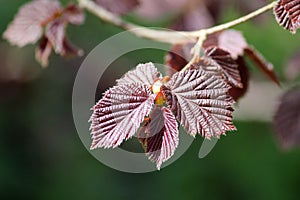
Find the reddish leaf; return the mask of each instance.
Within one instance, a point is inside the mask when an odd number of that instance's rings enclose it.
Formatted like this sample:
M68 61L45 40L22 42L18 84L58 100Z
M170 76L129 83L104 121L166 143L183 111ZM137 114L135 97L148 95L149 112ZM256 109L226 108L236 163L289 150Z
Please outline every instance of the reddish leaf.
M63 50L61 54L61 55L65 57L74 56L82 56L84 54L83 50L79 49L80 48L75 47L65 38L64 37L63 44Z
M242 88L243 86L241 82L241 79L240 74L238 70L238 66L235 60L233 60L229 52L226 51L222 49L215 47L209 47L208 49L207 47L205 54L206 56L202 58L202 61L204 65L202 65L204 70L213 72L214 73L217 71L219 71L226 81L227 81L232 85L236 87Z
M107 0L94 0L97 4L109 11L119 15L125 14L130 11L134 8L139 5L139 4L138 0L120 0L116 2L117 1Z
M300 145L300 92L299 88L296 88L291 90L284 94L282 98L278 109L275 114L273 123L279 140L284 148L289 148Z
M93 108L93 113L90 119L91 125L92 135L93 141L90 149L101 148L101 147L108 148L112 147L114 148L120 145L123 141L128 139L133 136L138 129L140 125L143 121L145 116L149 114L152 108L154 97L149 89L145 85L137 84L128 84L114 87L105 92L104 96Z
M300 26L300 0L278 0L277 4L274 8L274 12L276 17L277 22L284 28L288 30L292 33L296 33L296 31Z
M229 95L236 101L237 101L242 97L244 96L248 89L250 76L248 68L243 57L238 57L237 62L238 66L238 70L240 74L241 80L241 82L243 86L242 88L235 87L233 86L229 91Z
M198 133L207 138L214 137L219 137L227 131L236 129L232 123L233 101L228 94L229 86L221 79L219 79L215 76L202 70L188 70L183 72L179 72L173 75L170 81L166 85L162 87L162 91L165 95L167 104L178 120L188 133L192 135Z
M165 59L167 70L166 74L169 76L170 76L179 71L185 66L192 57L191 50L194 44L190 43L186 44L178 44L171 47L170 51L166 54Z
M174 153L178 145L179 140L178 133L179 135L178 129L178 125L174 116L168 108L160 106L156 106L153 110L150 115L150 121L144 125L141 129L139 133L139 138L144 148L149 159L157 163L157 168L160 169L162 163L168 160Z
M48 39L51 43L56 53L59 54L63 52L63 42L65 35L65 30L67 23L68 22L61 18L60 18L53 21L52 21L47 25L45 34Z
M41 40L39 45L36 51L36 60L41 63L42 66L45 67L48 65L49 56L51 55L52 50L52 46L49 40L45 37L44 36Z
M241 32L234 30L226 30L224 31L209 35L205 41L203 45L204 48L208 48L214 46L216 46L224 50L228 51L231 55L233 59L237 59L239 55L240 56L243 56L244 52L244 51L248 46L248 45L244 37Z
M161 78L161 74L157 70L153 63L149 62L150 63L140 64L136 67L136 69L130 71L125 74L121 79L117 80L118 85L126 84L137 83L143 84L149 86L150 86L154 83L156 79Z
M273 81L277 84L280 85L278 78L274 70L274 68L272 64L266 61L264 57L254 48L253 47L249 47L245 49L245 52L249 57L256 65L257 67L263 71L265 75L266 75Z
M57 15L57 14L61 12L61 7L58 1L54 0L36 0L31 2L30 2L21 7L18 13L15 17L13 21L4 33L3 36L6 39L11 43L20 47L22 47L28 44L37 42L37 41L42 35L42 30L43 32L42 26Z

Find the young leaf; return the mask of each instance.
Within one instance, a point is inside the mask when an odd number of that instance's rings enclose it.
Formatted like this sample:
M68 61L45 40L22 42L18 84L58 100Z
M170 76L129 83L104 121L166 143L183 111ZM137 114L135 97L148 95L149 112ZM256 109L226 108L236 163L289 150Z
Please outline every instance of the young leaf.
M224 50L225 50L231 54L232 58L236 60L239 56L243 56L244 52L244 51L248 46L248 45L242 33L238 31L234 30L224 30L224 31L208 35L207 39L204 41L203 46L205 48L216 46Z
M170 81L164 86L162 86L162 91L166 98L166 102L177 119L186 130L186 131L192 135L198 133L207 138L214 137L219 137L227 131L236 129L232 123L233 101L228 94L230 86L225 83L224 80L202 70L188 70L183 72L179 72L173 75Z
M125 14L130 11L134 8L139 5L139 1L137 0L119 0L118 2L110 0L94 0L95 2L96 3L104 8L109 11L115 13L113 14L121 15Z
M137 84L127 84L116 86L112 88L105 92L104 96L93 108L93 113L90 119L93 142L92 141L91 149L99 148L103 147L105 148L116 147L120 145L123 141L128 139L133 136L138 129L140 125L143 121L145 116L149 114L152 108L154 97L150 91L147 86L136 83Z
M150 63L140 64L136 67L137 68L126 73L123 77L118 80L117 81L118 85L134 83L138 83L150 86L155 82L155 80L161 77L161 73L157 70L153 63L149 62Z
M51 43L48 39L48 38L44 36L41 40L38 47L37 47L35 56L37 61L40 62L43 67L46 67L48 64L49 56L50 56L52 51L52 47Z
M22 47L28 44L36 43L41 36L43 31L42 26L53 18L61 12L61 7L58 1L54 0L35 0L28 3L21 7L18 13L3 35L3 38L7 39L10 43L17 46Z
M280 85L280 83L277 76L275 71L273 65L267 61L265 59L254 47L249 47L245 49L245 52L249 57L256 65L260 69L264 72L265 76L266 75L273 81L277 84Z
M241 79L240 74L238 70L238 66L235 60L233 60L229 52L226 51L222 49L215 47L209 47L205 52L205 57L202 57L203 67L204 70L214 72L219 71L226 81L227 81L232 85L236 87L242 88L243 86L241 82ZM209 70L211 69L209 68L217 68L215 69Z
M297 29L300 27L300 0L278 0L278 1L275 7L274 8L274 13L277 21L283 28L288 30L292 33L295 34Z
M284 94L282 98L278 109L275 114L273 121L276 132L279 139L279 140L284 148L289 148L300 145L300 92L299 88L296 88L291 90Z
M178 44L171 47L170 51L166 54L165 58L165 62L167 69L166 75L170 76L179 71L185 66L192 57L191 50L194 44L190 43L186 44Z
M156 106L153 110L150 115L150 119L141 129L139 133L139 139L143 146L149 159L156 162L157 168L160 169L162 163L168 160L174 153L177 147L179 142L178 131L178 125L174 116L172 112L168 108L160 106Z

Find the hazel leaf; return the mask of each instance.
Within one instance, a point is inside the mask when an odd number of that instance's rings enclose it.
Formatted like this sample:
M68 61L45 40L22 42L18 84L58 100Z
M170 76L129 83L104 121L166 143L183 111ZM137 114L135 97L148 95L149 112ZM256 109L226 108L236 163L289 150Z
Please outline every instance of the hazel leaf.
M149 114L152 108L154 97L153 95L147 86L136 83L137 84L127 84L113 87L106 92L103 97L93 108L93 113L90 119L91 125L90 127L93 141L90 149L101 148L108 148L112 147L114 148L120 145L123 141L128 139L132 137L138 129L140 125L143 121L145 116Z
M150 115L150 120L143 126L139 132L139 139L142 144L149 159L156 163L158 169L160 169L162 163L168 160L174 153L177 147L179 142L178 129L178 125L175 118L173 114L168 108L160 106L155 106L153 110Z
M275 7L274 8L274 13L277 21L284 29L288 30L292 33L295 34L297 29L300 27L300 0L278 0L278 1Z
M175 73L169 82L164 86L162 86L162 91L166 98L166 102L170 109L187 132L194 136L198 133L205 138L215 137L219 138L221 134L224 135L226 131L235 130L235 128L232 122L233 102L232 98L227 94L230 87L224 80L202 70L185 70L187 71Z
M153 63L149 62L150 63L140 64L135 68L135 69L128 72L121 78L117 80L117 84L120 85L124 84L137 83L143 84L149 86L150 86L154 83L156 79L161 78L161 74L154 65Z
M22 47L28 44L32 44L37 42L42 35L43 29L43 25L49 21L61 12L61 7L59 2L55 0L35 0L26 4L20 8L12 23L8 26L7 30L3 33L3 38L7 40L12 44L17 46Z

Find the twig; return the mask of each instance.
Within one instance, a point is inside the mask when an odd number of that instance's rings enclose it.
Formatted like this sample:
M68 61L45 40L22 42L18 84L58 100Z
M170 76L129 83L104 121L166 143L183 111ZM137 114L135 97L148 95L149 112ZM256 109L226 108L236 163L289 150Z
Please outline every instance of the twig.
M99 17L101 19L114 25L122 28L136 35L136 36L145 38L164 43L175 44L189 42L192 40L196 42L196 43L193 49L193 56L189 63L184 67L181 71L188 69L191 65L199 60L199 54L203 43L207 36L207 35L215 33L232 27L249 20L267 11L272 9L278 3L275 1L269 4L244 16L229 22L209 28L196 31L185 31L159 30L154 29L141 26L125 21L121 18L106 10L92 1L90 0L78 0L80 6L85 9Z

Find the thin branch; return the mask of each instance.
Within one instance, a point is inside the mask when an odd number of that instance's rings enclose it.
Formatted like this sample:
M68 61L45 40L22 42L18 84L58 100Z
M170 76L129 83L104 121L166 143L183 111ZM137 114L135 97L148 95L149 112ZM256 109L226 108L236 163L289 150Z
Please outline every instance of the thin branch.
M206 34L210 34L215 33L220 31L225 30L231 27L235 26L239 24L247 21L260 15L269 10L273 9L277 3L276 1L273 2L257 10L237 19L224 24L219 25L211 28L209 28L205 30ZM201 31L200 29L199 31Z
M97 16L101 19L114 25L122 28L129 31L139 37L141 37L145 38L164 43L176 44L177 43L183 43L191 40L195 40L197 38L196 37L188 32L167 31L151 29L151 28L144 27L131 23L125 21L119 17L108 11L103 8L92 1L90 0L78 0L80 6L85 9Z
M169 31L157 30L141 26L125 21L121 18L106 10L92 1L90 0L78 0L80 6L85 9L97 16L101 19L114 25L122 28L131 32L137 36L157 41L164 43L174 44L179 43L183 43L191 40L191 39L196 41L199 37L221 31L229 28L244 22L257 16L271 9L276 5L276 1L273 2L247 15L227 23L212 27L207 29L203 29L196 31Z

